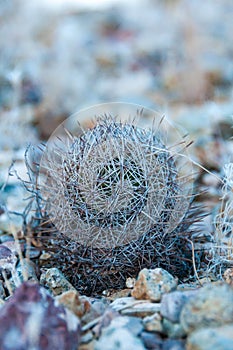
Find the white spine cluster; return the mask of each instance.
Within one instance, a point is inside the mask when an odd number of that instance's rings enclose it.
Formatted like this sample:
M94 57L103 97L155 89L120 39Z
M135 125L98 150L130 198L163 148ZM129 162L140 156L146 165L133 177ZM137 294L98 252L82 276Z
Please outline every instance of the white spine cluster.
M79 243L89 247L106 248L111 248L128 244L139 239L150 232L164 235L174 230L182 220L188 210L190 202L190 184L187 176L183 177L176 154L165 146L160 135L156 130L139 128L130 122L123 123L117 121L111 116L96 119L96 125L91 129L84 131L80 137L69 135L68 141L64 141L59 147L55 142L53 147L45 154L41 164L41 169L46 173L47 177L41 188L43 195L47 202L48 214L59 231Z

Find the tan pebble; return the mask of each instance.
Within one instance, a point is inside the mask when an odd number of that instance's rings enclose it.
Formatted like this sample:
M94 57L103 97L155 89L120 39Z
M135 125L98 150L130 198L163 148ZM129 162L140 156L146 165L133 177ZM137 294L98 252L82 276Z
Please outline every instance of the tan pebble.
M71 311L77 316L81 318L84 314L90 310L91 306L88 300L84 299L81 299L79 294L78 292L74 290L70 290L70 291L65 292L60 295L56 297L56 300L61 304L68 308Z

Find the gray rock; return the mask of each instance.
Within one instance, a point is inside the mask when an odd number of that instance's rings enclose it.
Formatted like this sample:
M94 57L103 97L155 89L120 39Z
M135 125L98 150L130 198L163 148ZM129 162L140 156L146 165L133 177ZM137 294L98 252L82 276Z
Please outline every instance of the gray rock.
M189 350L233 350L233 324L229 324L218 328L208 328L200 329L195 331L188 337L187 342L186 349Z
M160 301L163 294L171 291L177 288L177 280L169 273L165 270L161 268L152 269L148 269L144 268L146 269L141 270L139 274L134 287L131 293L131 295L137 299L148 299L152 301Z
M93 337L93 335L91 331L88 332L83 335L82 334L81 340L81 344L86 344L92 341Z
M41 284L49 289L52 293L55 296L59 295L69 290L75 290L71 283L68 282L68 281L59 269L55 268L50 268L41 274L40 281Z
M158 303L152 303L147 300L135 300L134 298L130 297L123 297L125 298L120 298L111 303L111 307L115 310L120 312L123 315L142 317L145 317L149 315L153 315L155 313L160 311L160 304Z
M31 280L38 281L37 275L36 272L36 266L34 262L25 258L23 260L23 268L22 266L22 262L20 261L16 269L18 273L19 277L22 282L24 281L24 274L26 274L28 280Z
M120 316L115 318L110 322L112 323L109 325L113 328L124 328L131 332L134 336L138 336L142 331L143 329L142 320L136 317Z
M153 350L161 350L162 348L163 341L160 336L159 334L150 332L142 332L141 334L141 338L143 342L146 349Z
M168 339L164 341L163 345L162 350L183 350L185 349L185 345L183 340L169 339Z
M149 331L158 332L162 332L162 326L161 317L159 313L156 313L151 316L148 316L143 319L143 323L145 330Z
M108 307L108 301L105 299L94 299L83 296L81 296L80 299L81 303L84 305L85 309L85 311L82 317L82 322L85 324L87 324L97 318L103 315L107 309Z
M189 300L184 306L181 312L180 320L183 327L187 333L189 333L199 328L211 327L215 327L220 326L224 324L233 322L233 289L226 284L216 285L209 284L198 290L198 293Z
M145 350L145 348L142 342L139 338L135 336L127 329L123 327L117 328L115 328L110 325L109 327L108 327L104 330L102 335L99 340L95 342L94 349L95 350L127 350L131 349L138 350Z
M165 318L164 318L162 322L163 328L163 333L165 333L168 337L172 339L176 339L184 337L186 334L186 333L183 327L180 323L174 323Z
M162 296L161 305L161 315L166 318L175 323L179 322L180 316L181 311L184 305L190 298L196 294L197 290L193 290L195 291L186 291L182 292L178 291L175 291L171 293L165 294Z

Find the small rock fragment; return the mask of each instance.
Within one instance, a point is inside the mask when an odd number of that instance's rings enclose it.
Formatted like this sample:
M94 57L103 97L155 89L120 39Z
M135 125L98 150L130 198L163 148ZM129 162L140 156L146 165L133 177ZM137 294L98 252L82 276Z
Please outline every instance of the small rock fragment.
M232 350L233 346L233 324L229 324L218 328L207 328L199 329L195 331L188 337L187 342L186 349L189 350Z
M146 269L141 270L136 281L134 288L130 294L137 299L148 299L152 301L160 301L163 294L171 291L177 288L177 280L169 273L165 270L161 268L152 269L148 269L144 268Z
M185 344L183 340L172 339L168 339L164 341L163 345L162 350L185 350Z
M0 246L0 269L12 271L13 268L14 270L17 260L17 258L13 252L7 247L2 244Z
M48 260L50 259L52 255L50 253L46 252L45 252L41 254L39 258L39 260L43 261Z
M48 288L52 293L55 296L59 295L69 290L76 290L72 285L65 277L59 269L55 268L51 268L42 273L42 274L40 278L40 283L44 286Z
M158 332L162 332L162 325L161 321L162 319L159 313L156 313L151 316L148 316L143 319L143 323L145 330L149 331Z
M156 333L152 333L143 331L140 336L142 341L143 341L145 348L151 350L162 350L163 341L160 336Z
M38 281L37 275L36 272L36 264L32 261L26 258L24 258L22 262L21 260L17 266L17 270L19 277L22 283L24 280L24 274L26 274L28 280L31 280ZM23 267L22 265L23 262Z
M87 301L86 308L87 306L87 311L82 317L82 323L86 324L103 315L104 313L107 309L109 304L107 300L105 299L95 299L89 298L85 296L80 296L80 298L81 302L85 304ZM88 305L88 303L90 305L90 309Z
M163 333L165 333L169 338L174 339L185 337L186 333L183 327L180 323L174 323L165 318L164 318L162 322L163 328Z
M63 305L77 316L80 318L91 309L91 305L89 301L88 300L83 298L81 299L78 292L75 290L71 290L58 295L56 298L59 304Z
M95 350L127 350L131 349L138 350L145 350L144 346L142 342L139 338L135 336L128 330L122 327L118 328L114 328L110 326L105 329L105 330L99 340L95 342L94 349Z
M142 320L136 317L123 316L119 316L114 318L113 318L110 324L111 327L114 328L120 328L122 327L128 330L132 334L136 336L138 336L142 331L143 329Z
M123 315L142 317L145 317L149 315L153 315L155 313L160 311L160 304L158 303L152 303L146 300L135 300L134 298L130 297L128 297L117 299L112 303L110 304L113 309L120 312Z
M233 323L233 289L225 283L224 284L216 285L210 284L203 287L199 289L197 293L191 298L187 302L184 306L181 312L180 320L183 327L187 333L189 333L199 328L213 327L217 327L222 325L226 323Z

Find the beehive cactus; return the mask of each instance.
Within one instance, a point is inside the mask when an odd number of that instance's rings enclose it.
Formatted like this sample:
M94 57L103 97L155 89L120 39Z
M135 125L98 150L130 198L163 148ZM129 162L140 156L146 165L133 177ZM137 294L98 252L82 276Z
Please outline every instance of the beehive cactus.
M156 127L146 129L138 126L135 121L121 121L119 117L106 114L95 119L92 128L80 129L78 135L65 131L63 136L53 137L45 150L41 163L39 189L45 205L46 214L54 229L53 245L57 245L57 260L66 274L78 288L90 294L109 288L123 287L127 277L135 276L142 267L162 266L181 275L191 271L192 265L187 240L187 228L193 221L193 211L190 207L192 192L190 171L185 174L184 165L187 161L174 146L170 148L165 142L159 123Z

